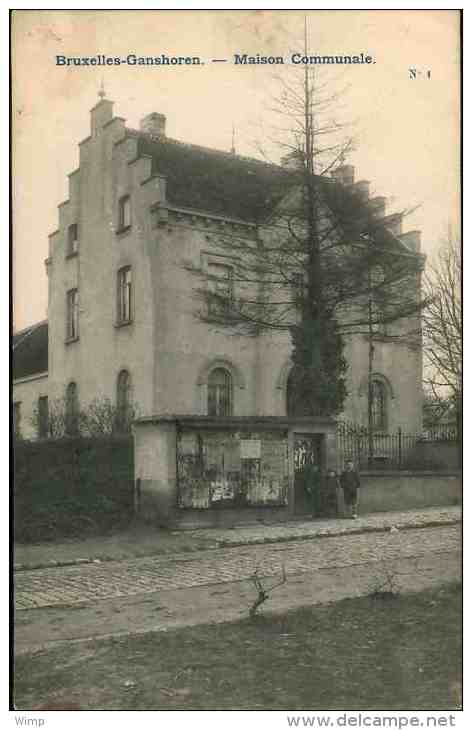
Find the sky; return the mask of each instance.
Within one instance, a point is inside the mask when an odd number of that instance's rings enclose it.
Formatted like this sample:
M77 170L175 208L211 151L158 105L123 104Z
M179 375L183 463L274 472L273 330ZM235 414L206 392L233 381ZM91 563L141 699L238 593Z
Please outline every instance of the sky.
M272 114L272 98L279 88L272 65L241 66L233 63L234 53L281 55L288 61L292 52L303 51L303 25L307 16L310 55L369 54L376 63L324 68L319 75L328 90L344 91L332 110L334 118L349 123L357 145L346 161L356 167L356 178L371 181L371 194L388 198L388 212L416 208L404 223L404 230L421 229L423 250L431 259L450 227L460 228L460 59L459 12L452 10L271 11L267 10L209 11L102 11L78 10L56 11L14 11L12 25L12 102L13 306L15 331L47 317L47 282L44 261L48 254L48 235L57 228L57 205L68 197L68 174L78 167L78 143L89 134L90 117L102 80L108 97L115 101L114 113L125 118L128 126L138 128L140 119L154 110L166 115L169 137L228 151L234 134L236 153L256 157L261 141L271 160L278 161L279 152L269 139L278 123ZM131 53L141 56L200 56L206 63L200 66L57 66L55 56L126 56ZM301 74L299 66L275 67L289 84ZM228 58L228 63L211 63L213 59ZM411 78L411 68L417 69L416 79Z

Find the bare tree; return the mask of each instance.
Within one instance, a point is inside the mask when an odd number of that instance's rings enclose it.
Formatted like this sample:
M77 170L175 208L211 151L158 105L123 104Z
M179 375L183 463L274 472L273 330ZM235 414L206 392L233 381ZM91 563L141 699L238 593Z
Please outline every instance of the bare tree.
M425 292L429 302L423 313L424 353L426 364L426 383L430 396L439 403L449 400L455 409L458 438L460 451L462 416L462 341L461 244L459 239L450 232L447 239L443 243L435 260L430 265L424 279Z
M306 66L301 78L282 82L280 98L273 103L273 111L283 119L284 140L282 144L286 166L271 166L266 172L272 174L276 191L283 189L284 195L267 193L271 208L262 212L252 239L232 233L218 237L217 248L230 256L231 266L223 282L217 266L213 272L192 266L188 267L202 279L195 293L204 302L197 316L214 327L229 329L236 333L259 336L264 331L287 332L291 336L293 369L291 375L295 410L306 415L331 415L341 411L347 394L345 382L347 363L344 355L345 337L360 333L370 337L371 351L374 335L382 335L392 340L408 335L418 341L420 330L417 313L421 305L418 296L418 280L424 260L389 231L383 216L349 177L350 168L344 164L345 156L353 147L352 139L341 136L344 129L331 118L331 107L336 101L328 83L321 80L318 71Z
M58 398L49 401L47 417L47 437L57 439L72 436L84 436L93 437L111 435L122 435L130 432L133 420L137 417L138 409L136 405L131 403L124 409L118 407L106 398L95 398L89 405L79 409L72 414L68 413L68 406L66 398ZM38 407L34 407L31 424L39 434L40 431L40 422L42 417Z
M251 577L251 580L257 592L257 597L249 610L249 615L254 618L260 606L270 598L270 593L277 588L286 583L287 579L284 564L281 569L281 577L280 581L276 582L269 586L265 586L262 581L262 579L259 575L257 568Z

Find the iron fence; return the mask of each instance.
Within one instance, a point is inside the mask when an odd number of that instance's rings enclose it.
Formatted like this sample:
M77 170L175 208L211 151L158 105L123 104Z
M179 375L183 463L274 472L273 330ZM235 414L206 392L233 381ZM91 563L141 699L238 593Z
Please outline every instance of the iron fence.
M436 424L425 427L425 428L421 435L421 440L436 441L450 441L454 442L457 441L457 427L452 424Z
M429 441L440 441L457 442L457 432L453 428L429 430L418 434L410 434L399 428L393 433L379 433L375 432L369 435L368 428L347 422L338 422L337 437L338 468L342 469L347 460L352 460L360 470L377 469L405 469L424 468L428 466L422 459L417 457L418 444Z

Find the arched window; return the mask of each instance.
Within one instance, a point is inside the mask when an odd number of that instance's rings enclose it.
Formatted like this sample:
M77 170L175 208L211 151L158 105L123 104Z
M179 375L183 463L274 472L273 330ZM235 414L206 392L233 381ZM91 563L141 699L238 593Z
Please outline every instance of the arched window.
M209 373L208 382L208 415L217 416L229 416L233 414L233 386L231 374L225 368L216 368Z
M118 376L117 383L117 422L118 430L124 432L128 431L130 428L131 414L131 380L129 372L126 370L121 370Z
M79 410L77 386L76 382L70 382L67 387L66 392L65 415L65 430L68 435L77 435L79 428Z
M376 430L386 430L387 426L387 406L386 389L384 383L379 380L374 380L372 383L372 427Z

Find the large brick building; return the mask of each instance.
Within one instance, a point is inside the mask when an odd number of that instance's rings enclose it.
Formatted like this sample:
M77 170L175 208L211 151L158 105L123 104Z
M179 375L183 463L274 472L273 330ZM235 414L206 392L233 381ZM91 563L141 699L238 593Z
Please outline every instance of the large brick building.
M102 96L91 112L91 135L79 143L79 167L69 174L69 198L58 206L58 228L49 236L48 277L48 320L14 335L14 405L18 431L28 439L47 434L47 402L64 397L71 410L86 406L95 398L106 398L124 408L127 402L136 402L141 415L164 414L286 416L288 379L290 371L290 342L287 334L264 334L255 338L235 337L213 329L195 316L194 280L188 263L221 271L223 282L231 263L214 246L228 229L243 237L253 238L268 216L290 190L289 174L284 168L232 154L178 142L167 137L165 116L153 112L142 121L140 130L128 129L123 118L113 115L113 103ZM421 430L422 380L421 346L377 339L374 359L377 427L389 431L401 426L412 433ZM367 423L367 340L361 335L347 341L348 389L344 418L357 423ZM385 221L399 250L419 255L419 232L401 233L401 218L391 217ZM337 169L336 177L348 185L358 185L368 198L368 182L354 183L352 166ZM34 428L31 419L34 409L40 411ZM386 201L377 198L381 210Z

